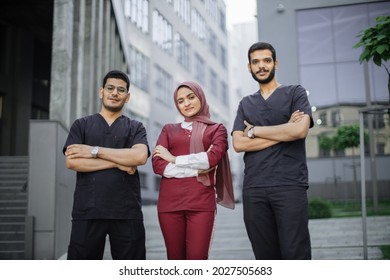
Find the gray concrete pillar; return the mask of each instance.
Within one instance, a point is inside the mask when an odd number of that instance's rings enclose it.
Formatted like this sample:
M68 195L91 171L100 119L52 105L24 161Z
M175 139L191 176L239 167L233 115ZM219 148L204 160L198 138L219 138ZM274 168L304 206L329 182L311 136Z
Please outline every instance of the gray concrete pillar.
M57 120L61 122L66 126L69 127L71 122L70 110L71 106L71 76L72 64L73 26L73 0L54 0L53 32L52 61L51 77L50 116L50 120Z

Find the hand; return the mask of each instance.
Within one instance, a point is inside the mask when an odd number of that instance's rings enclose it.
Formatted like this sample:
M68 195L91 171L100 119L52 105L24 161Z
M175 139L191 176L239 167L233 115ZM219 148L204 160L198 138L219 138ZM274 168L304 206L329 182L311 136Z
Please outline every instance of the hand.
M216 168L217 167L212 167L214 168L205 169L207 170L199 169L198 171L198 175L206 175L210 172Z
M92 151L92 146L87 145L83 144L73 144L68 146L65 152L65 156L66 156L73 159L74 158L92 158L91 149Z
M244 136L247 136L248 134L248 130L252 127L254 126L245 120L244 121L244 125L246 126L243 133L244 133Z
M175 163L176 157L171 154L166 148L161 145L157 145L159 146L156 146L153 153L153 157L158 156L163 159L169 162L174 163Z
M135 174L136 170L137 172L137 167L135 166L129 166L119 165L116 167L122 171L124 171L131 175Z
M289 123L296 123L302 120L305 113L300 111L301 110L295 110L297 111L293 112L288 122Z

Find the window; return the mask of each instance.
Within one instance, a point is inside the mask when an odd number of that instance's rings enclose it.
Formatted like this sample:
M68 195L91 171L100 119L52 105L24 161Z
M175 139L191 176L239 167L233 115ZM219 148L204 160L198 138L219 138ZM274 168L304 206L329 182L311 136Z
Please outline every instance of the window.
M332 126L334 127L338 127L341 123L341 116L339 111L337 110L338 111L333 111L331 114L332 122Z
M154 10L153 15L153 42L158 46L164 51L167 53L172 54L173 52L173 34L172 25L156 10Z
M199 12L195 9L192 10L191 26L191 30L192 32L199 40L204 41L206 37L206 23L204 19Z
M208 43L210 52L216 57L217 55L217 38L214 32L209 28L208 29Z
M226 16L225 11L224 11L221 9L219 9L219 26L221 30L225 33L226 33Z
M209 79L210 83L209 85L211 94L215 96L218 96L218 92L217 79L217 74L211 68L210 70L210 74Z
M206 9L208 13L213 19L213 20L217 21L218 17L218 8L217 1L215 0L207 0L206 3Z
M364 118L364 123L365 127L368 127L368 124L369 116L371 116L371 119L373 124L373 128L376 129L380 129L385 127L385 123L384 114L373 114L371 115L365 115Z
M149 91L149 59L140 52L134 48L135 47L130 46L130 81L131 83L145 91Z
M321 121L321 125L323 126L327 126L327 114L326 112L322 112L320 113L319 114L319 118Z
M373 23L376 16L390 14L390 1L378 1L374 3L366 3L309 9L297 10L295 15L297 31L300 83L315 93L310 96L310 103L318 107L331 106L337 104L350 103L366 103L364 80L362 68L357 59L363 49L350 47L358 42L357 34L371 23ZM369 77L371 81L373 101L388 100L386 93L387 77L374 74L380 67L369 67Z
M174 4L174 10L175 12L179 17L186 25L190 25L191 23L191 12L190 14L191 9L190 0L176 0Z
M222 103L227 106L229 105L229 97L227 84L225 82L221 82L221 93L220 95Z
M226 50L224 46L222 45L220 45L220 62L223 67L227 67L227 59Z
M189 71L190 69L190 46L188 42L178 33L176 33L175 36L175 44L176 48L177 62Z
M144 33L148 33L148 21L149 1L147 0L126 0L124 3L124 13L126 18L129 18L131 22L135 24L137 28L138 28Z
M377 143L377 155L384 155L385 153L385 143Z
M197 54L195 54L195 77L199 83L205 84L205 73L204 60Z
M171 107L172 99L173 85L173 81L172 76L165 71L160 67L156 64L156 75L155 88L158 90L157 93L156 99L160 101L164 104Z

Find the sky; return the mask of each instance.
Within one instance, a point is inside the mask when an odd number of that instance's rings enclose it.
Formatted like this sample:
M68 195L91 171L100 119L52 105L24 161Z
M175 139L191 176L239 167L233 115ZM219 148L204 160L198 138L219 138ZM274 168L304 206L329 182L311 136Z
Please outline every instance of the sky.
M227 16L227 24L229 30L233 24L246 22L253 21L255 20L254 16L256 12L256 0L225 0L227 12L226 14Z

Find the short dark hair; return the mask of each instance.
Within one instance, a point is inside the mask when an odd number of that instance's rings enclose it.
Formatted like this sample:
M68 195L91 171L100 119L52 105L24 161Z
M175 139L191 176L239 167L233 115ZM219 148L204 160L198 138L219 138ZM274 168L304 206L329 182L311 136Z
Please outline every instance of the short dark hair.
M271 44L264 42L259 42L255 43L249 48L248 53L248 59L249 63L251 59L250 57L251 53L252 53L258 50L270 50L272 53L272 57L275 62L276 60L276 52L274 48Z
M129 78L127 74L121 71L117 70L112 70L108 72L103 79L103 87L106 85L107 79L111 78L120 79L126 82L126 87L128 92L130 87L130 82Z

